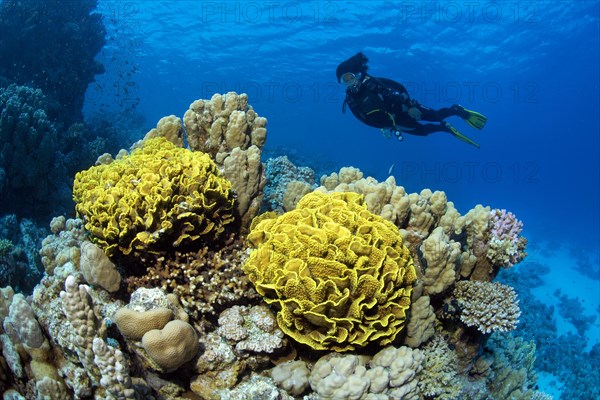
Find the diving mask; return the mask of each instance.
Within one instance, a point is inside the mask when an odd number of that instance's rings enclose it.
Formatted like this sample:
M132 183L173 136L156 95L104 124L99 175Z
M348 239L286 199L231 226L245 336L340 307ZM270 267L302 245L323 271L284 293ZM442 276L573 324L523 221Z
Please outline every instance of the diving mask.
M355 74L351 72L347 72L342 75L340 81L348 88L353 88L359 85L360 84L360 80L361 74Z

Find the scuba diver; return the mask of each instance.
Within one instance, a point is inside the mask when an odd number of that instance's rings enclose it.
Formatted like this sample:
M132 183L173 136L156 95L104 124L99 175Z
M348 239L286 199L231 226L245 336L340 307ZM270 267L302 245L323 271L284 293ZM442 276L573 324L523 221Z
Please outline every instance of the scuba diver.
M483 129L488 117L474 111L468 110L459 105L453 105L449 108L443 108L435 110L425 106L410 98L407 89L401 84L390 79L373 77L368 74L367 57L360 52L339 64L336 70L337 81L346 85L346 96L342 108L344 114L347 105L355 117L367 125L381 129L382 133L388 138L393 134L402 141L402 132L420 136L426 136L434 132L447 132L459 139L478 148L478 144L461 133L454 127L444 120L451 116L457 116L463 119L472 127L476 129ZM437 122L439 124L420 124L419 120Z

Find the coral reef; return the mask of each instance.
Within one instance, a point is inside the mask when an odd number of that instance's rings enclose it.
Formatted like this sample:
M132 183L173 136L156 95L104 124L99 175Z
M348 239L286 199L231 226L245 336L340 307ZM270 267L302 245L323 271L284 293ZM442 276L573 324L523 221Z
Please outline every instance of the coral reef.
M534 345L490 332L515 329L519 314L518 300L512 288L490 281L525 257L521 223L510 213L478 205L462 216L443 192L427 190L409 194L390 177L382 183L351 167L321 178L322 187L313 192L312 171L292 166L286 158L272 161L266 173L273 182L262 208L272 210L253 219L263 198L264 168L259 160L266 133L265 123L247 103L247 96L230 93L194 102L182 120L174 116L164 117L132 150L99 157L97 166L79 174L73 191L81 219L54 218L40 249L45 274L28 298L8 287L0 290L0 387L5 398L210 399L270 398L275 399L436 399L543 398L547 395L535 390ZM599 352L596 348L578 359L572 339L572 343L559 342L573 358L586 364L578 370L590 374ZM12 253L17 245L12 236L6 236L0 258ZM563 378L574 386L584 384L583 375ZM183 148L186 140L193 150Z
M16 213L20 217L44 219L49 215L65 214L71 207L71 189L72 177L77 171L86 166L102 152L122 141L115 129L105 124L91 127L82 123L74 123L65 130L48 115L48 102L40 89L12 84L4 88L0 88L0 155L0 196L5 212Z
M404 326L413 283L416 277L411 258L395 226L366 210L362 197L353 193L336 193L329 195L313 192L302 199L296 209L274 219L263 219L254 226L247 239L256 247L243 267L260 294L278 309L277 318L280 329L297 341L315 349L345 351L376 342L384 345L393 341Z
M561 400L600 398L600 379L595 371L600 363L600 345L596 344L590 349L586 348L586 341L580 336L570 332L559 335L555 315L555 308L536 299L531 290L542 285L540 281L549 270L547 265L529 262L516 267L502 271L499 278L515 287L521 301L522 320L514 334L522 337L527 341L533 341L536 346L536 356L534 365L538 371L548 373L556 377L562 385ZM579 306L573 303L574 307L566 313L581 312ZM574 314L573 318L581 318L585 320L586 316ZM535 274L537 278L529 277L530 273Z
M479 204L462 216L443 192L425 189L418 193L407 193L403 187L397 186L392 176L381 183L371 177L364 177L362 172L356 168L346 167L335 173L321 177L321 186L316 190L326 193L352 191L363 195L368 210L395 224L399 229L405 243L412 255L417 276L412 298L413 304L423 295L427 295L435 313L434 317L421 315L424 310L415 307L414 322L403 337L405 344L414 345L420 341L419 332L431 332L432 326L436 326L447 335L449 343L456 348L459 359L459 371L463 373L469 371L472 359L480 352L485 340L481 332L465 326L461 319L461 308L453 294L456 285L464 285L460 282L488 282L493 280L499 272L508 266L505 261L514 247L505 246L506 252L498 247L494 257L489 256L490 243L502 231L520 232L520 223L513 217L502 219L504 228L494 227L494 211ZM518 305L510 303L517 300L515 295L503 300L494 295L492 290L488 290L489 299L483 296L476 300L488 305L489 316L481 316L481 327L486 331L485 320L497 323L497 328L513 329L518 319ZM524 250L525 238L518 236L518 260L525 256ZM514 230L509 228L516 223ZM504 292L510 293L508 287Z
M58 161L61 139L57 129L47 115L46 100L41 90L13 84L5 88L0 88L0 144L0 176L1 180L0 185L0 198L7 212L14 212L22 216L38 216L64 211L69 204L70 192L66 178L67 172L64 163ZM53 208L57 205L61 205L59 211Z
M561 317L568 321L573 325L580 336L584 337L587 330L593 325L597 318L595 315L585 315L584 308L579 299L570 297L564 294L558 288L553 294L559 299L558 306L558 310Z
M231 181L237 196L237 212L241 220L243 228L248 227L253 217L257 215L263 198L262 190L265 183L264 168L260 161L261 150L266 140L266 118L260 117L248 103L248 95L230 92L224 95L214 94L210 100L202 99L194 101L185 113L183 118L187 142L192 150L210 154L217 164L226 178Z
M79 2L58 2L43 8L37 0L7 1L0 2L0 31L2 31L2 46L0 46L0 59L12 61L0 64L0 75L10 81L21 85L27 84L40 89L55 103L52 118L59 117L67 126L73 122L82 120L82 110L85 92L89 84L94 81L94 75L103 73L103 67L94 59L105 43L105 31L101 14L94 12L98 0L87 0Z
M84 219L86 228L109 256L118 253L129 255L132 251L157 252L162 250L164 246L185 247L197 241L212 242L219 238L227 225L233 221L232 209L234 202L229 181L221 177L208 155L179 148L160 136L146 141L142 148L135 150L129 155L106 165L95 166L76 175L73 190L77 213Z
M41 258L38 252L43 239L48 234L47 230L39 227L32 221L27 219L18 219L16 215L10 214L0 218L0 287L11 286L18 292L31 293L35 285L42 278L43 267Z

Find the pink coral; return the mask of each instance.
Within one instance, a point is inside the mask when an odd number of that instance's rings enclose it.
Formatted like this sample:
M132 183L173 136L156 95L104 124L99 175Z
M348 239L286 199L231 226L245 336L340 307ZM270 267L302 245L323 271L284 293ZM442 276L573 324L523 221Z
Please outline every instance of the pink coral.
M488 258L495 264L502 265L506 267L510 267L518 263L524 259L526 255L525 251L526 239L520 235L522 231L523 225L522 221L518 220L514 214L503 209L493 209L490 213L491 218L490 222L491 228L489 247L487 254Z

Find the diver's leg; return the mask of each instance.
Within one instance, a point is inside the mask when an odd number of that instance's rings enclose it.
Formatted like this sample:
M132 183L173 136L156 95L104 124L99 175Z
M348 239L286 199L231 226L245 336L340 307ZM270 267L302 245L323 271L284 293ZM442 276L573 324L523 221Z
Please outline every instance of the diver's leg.
M451 132L444 124L422 124L415 122L412 124L405 124L411 126L402 126L396 125L396 129L402 132L419 136L426 136L432 133L437 132Z
M450 116L458 115L456 110L449 108L442 108L438 110L435 110L423 105L419 104L418 103L417 107L421 113L421 120L427 121L438 122L442 121Z

